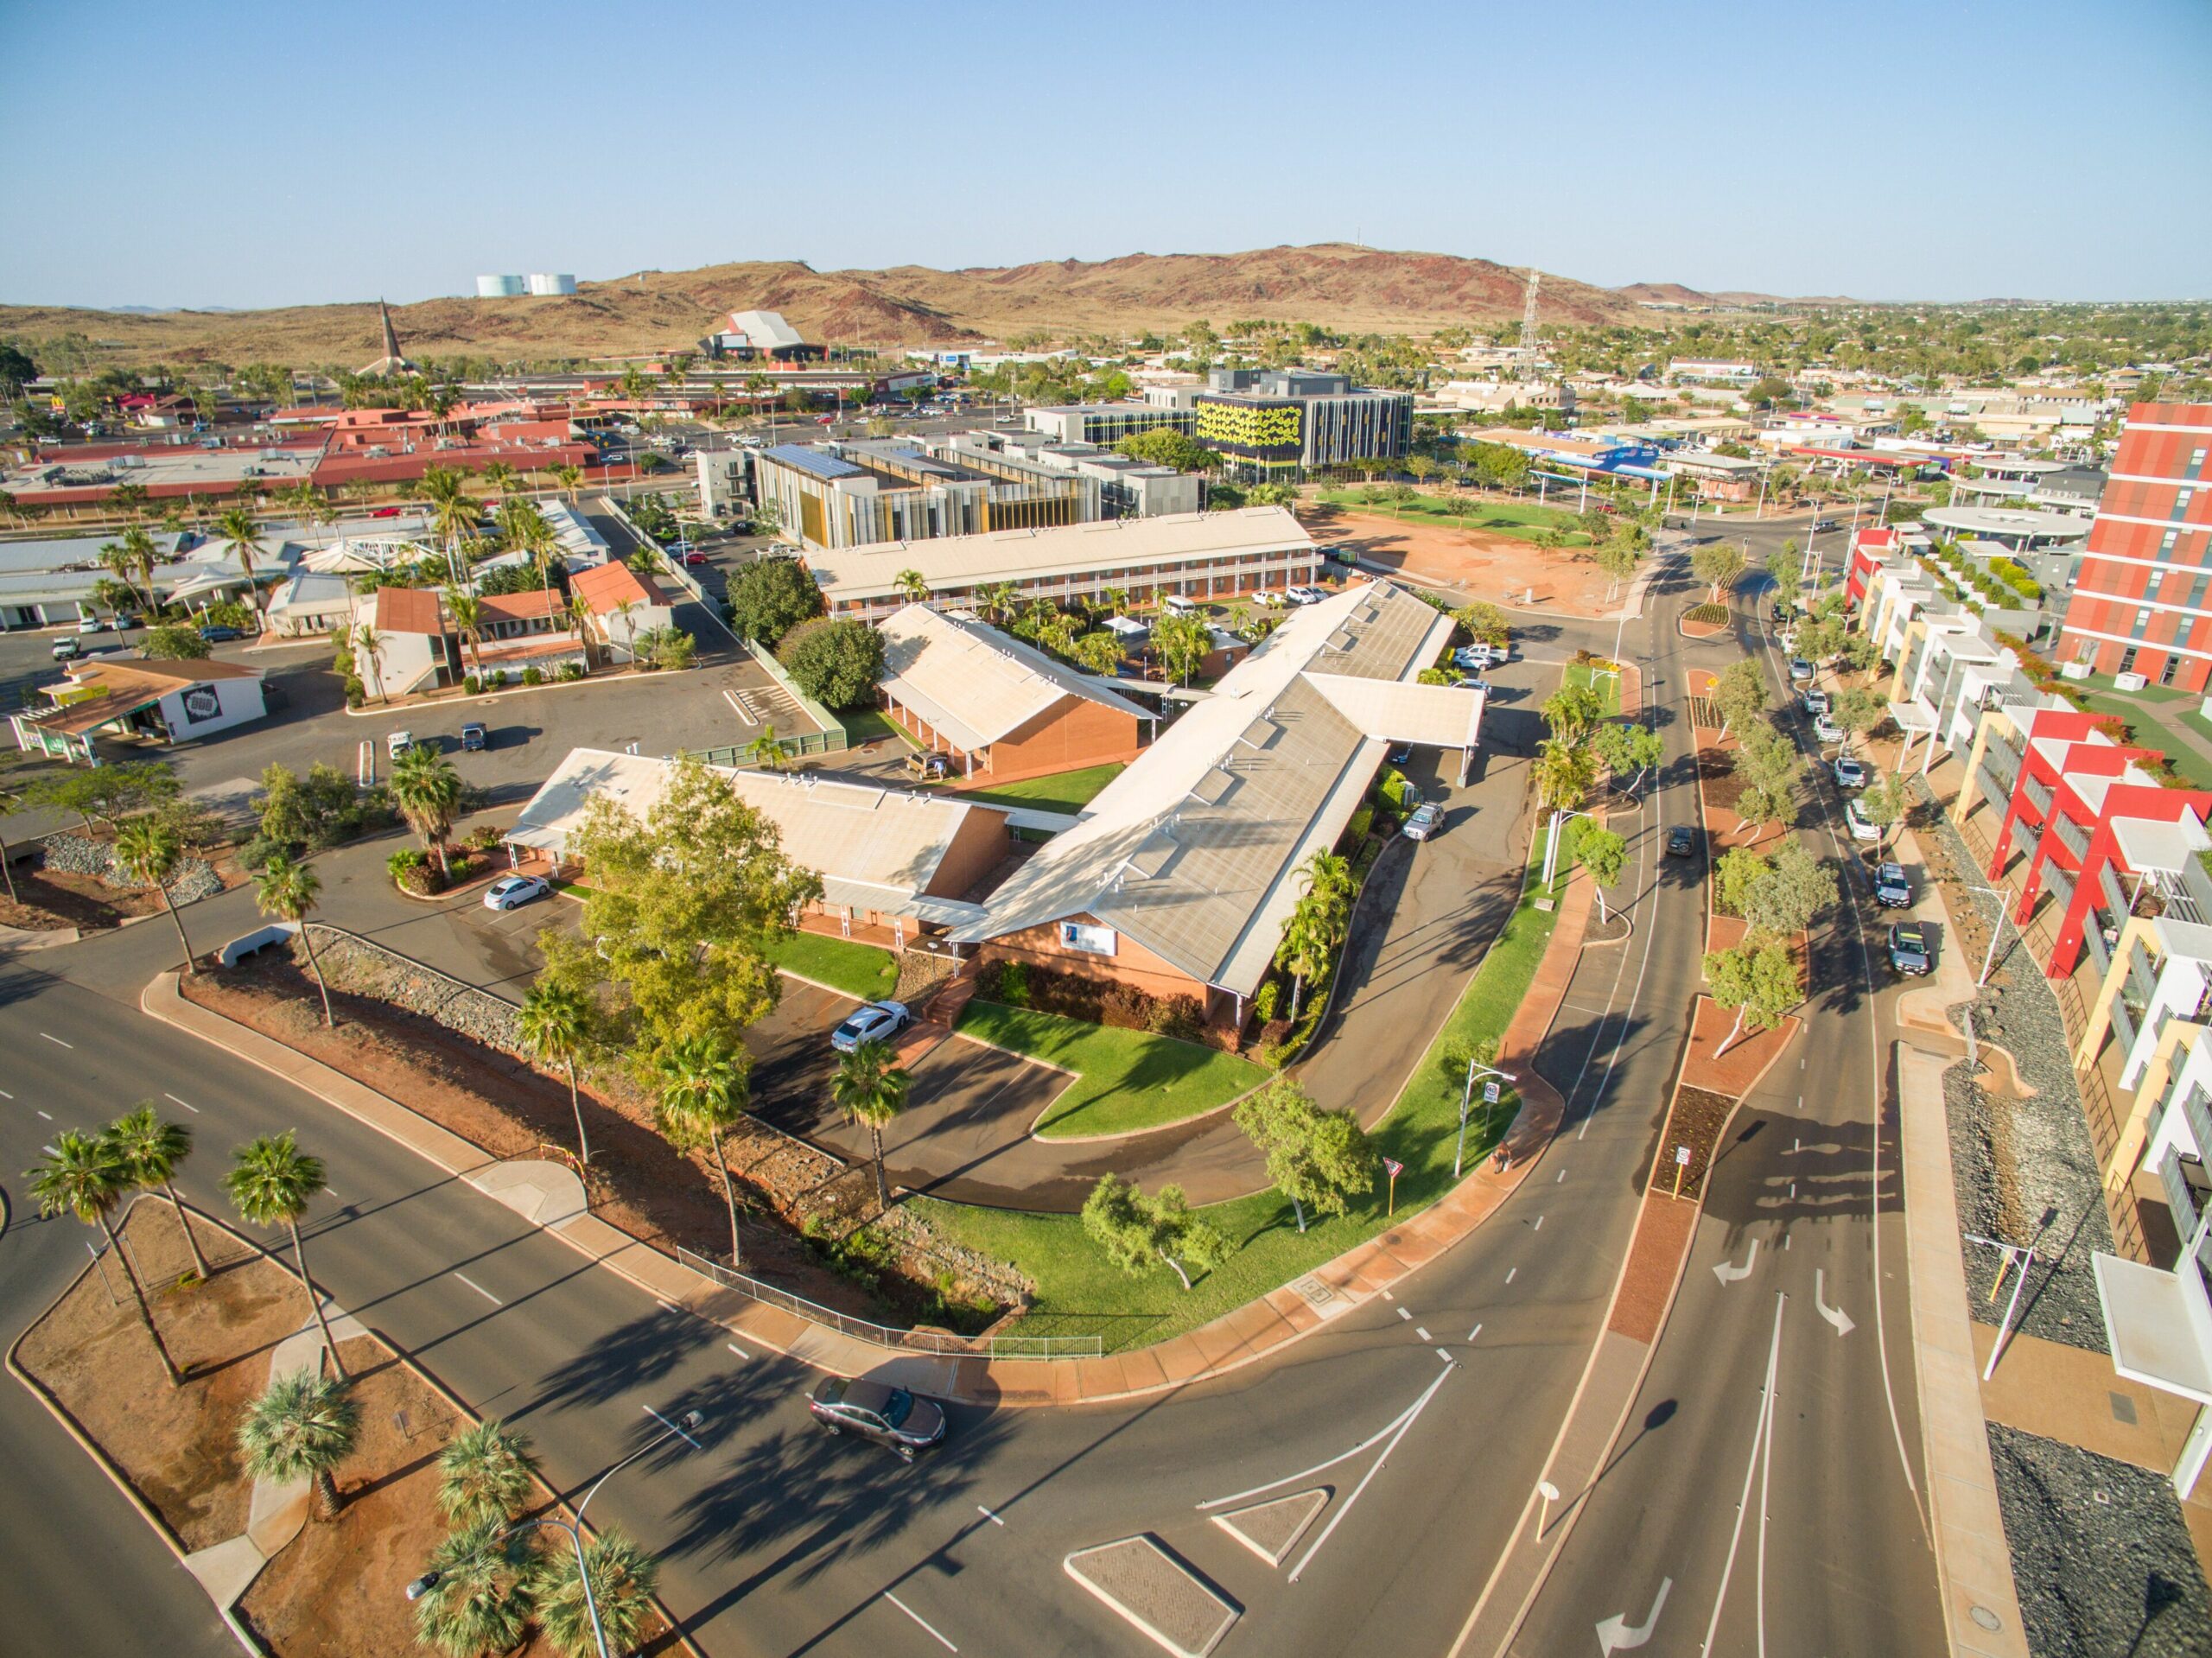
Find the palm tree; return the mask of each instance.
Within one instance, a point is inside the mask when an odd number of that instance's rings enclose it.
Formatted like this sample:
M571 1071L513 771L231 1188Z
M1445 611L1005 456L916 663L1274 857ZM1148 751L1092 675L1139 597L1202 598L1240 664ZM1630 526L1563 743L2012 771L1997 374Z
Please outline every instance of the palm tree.
M258 588L254 578L254 557L259 548L259 530L251 507L241 503L227 507L216 521L216 531L237 558L247 582L247 601L258 616L261 613Z
M779 770L784 758L782 742L777 734L775 727L771 723L763 727L761 732L747 747L747 757L760 769L771 771Z
M749 1096L749 1057L721 1039L709 1036L679 1039L660 1058L662 1088L656 1107L656 1124L662 1134L681 1150L705 1145L713 1150L730 1219L733 1267L741 1263L737 1209L721 1144L722 1134L743 1117Z
M433 465L426 469L420 480L423 497L430 503L432 532L445 540L450 575L456 581L460 579L458 556L461 538L474 532L480 518L480 508L467 493L465 479L459 471Z
M100 566L118 580L134 604L138 601L138 594L129 580L135 563L129 551L119 543L103 543L97 552Z
M1584 750L1559 739L1547 739L1541 746L1535 770L1540 809L1569 810L1578 808L1594 781L1595 769L1592 757Z
M626 599L616 601L612 615L623 624L625 648L632 661L636 661L638 636L634 617L639 607L636 600ZM614 629L611 619L608 625L608 644L612 645Z
M176 928L184 953L184 969L189 974L198 971L186 931L168 884L183 857L181 842L176 829L146 813L124 823L118 833L113 849L114 861L143 884L156 887Z
M486 464L481 470L480 474L487 486L498 491L504 496L512 490L518 482L519 475L512 466L503 461L494 461Z
M418 1640L455 1658L487 1658L520 1648L528 1633L538 1579L545 1568L538 1554L537 1530L510 1530L505 1521L494 1518L451 1532L431 1555L425 1575L431 1582L415 1604Z
M446 842L461 798L461 784L453 766L442 753L421 744L406 750L393 764L391 788L393 803L430 852L435 854L442 875L451 877Z
M154 1344L172 1388L182 1379L151 1314L150 1306L130 1254L122 1248L111 1216L135 1179L123 1152L111 1135L91 1135L74 1129L60 1132L44 1159L25 1173L43 1218L67 1212L88 1225L96 1224L102 1229L131 1286L141 1318Z
M320 1325L334 1369L341 1379L347 1375L328 1326L323 1305L307 1267L298 1223L315 1194L325 1186L324 1166L319 1159L298 1150L291 1129L280 1135L259 1137L233 1153L233 1166L223 1181L233 1204L248 1223L265 1228L282 1223L289 1230L302 1283Z
M582 467L573 463L564 463L550 468L551 473L564 491L572 503L583 480L584 474Z
M1293 975L1294 988L1291 1019L1294 1025L1300 1015L1304 985L1325 972L1334 943L1313 908L1301 901L1285 924L1277 959Z
M1099 607L1109 619L1120 615L1128 606L1128 597L1126 590L1116 587L1108 587L1101 591L1098 597Z
M911 602L919 603L926 600L930 595L930 588L922 573L914 569L906 569L899 572L894 579L897 586L904 597Z
M351 1396L351 1382L342 1375L327 1378L308 1368L274 1380L249 1407L237 1431L245 1466L253 1477L281 1484L308 1478L315 1490L318 1518L334 1520L341 1505L333 1471L356 1448L359 1423L359 1403Z
M371 624L362 623L354 631L354 639L358 652L367 657L372 666L380 705L388 704L388 694L382 676L381 652L386 641Z
M448 613L468 648L480 679L484 670L480 655L480 644L485 625L483 605L480 597L450 585L445 590L444 598Z
M491 1418L464 1431L449 1442L440 1458L441 1477L438 1497L441 1507L457 1528L472 1528L487 1521L511 1521L530 1506L540 1468L527 1435L508 1429L499 1420Z
M152 1101L146 1101L111 1125L108 1131L132 1180L143 1190L159 1186L169 1200L183 1231L199 1277L205 1280L211 1272L186 1208L173 1183L175 1170L190 1153L194 1137L188 1126L160 1119Z
M270 854L256 880L257 905L262 914L276 916L297 926L321 995L327 1029L335 1027L327 983L305 918L315 905L320 889L320 875L311 867L280 853Z
M152 535L141 524L132 524L124 532L120 544L140 577L144 597L149 613L157 608L159 601L155 589L154 576L158 554Z
M912 1077L896 1064L893 1049L880 1039L871 1039L860 1043L842 1058L832 1083L832 1098L852 1121L868 1127L876 1169L880 1210L887 1210L889 1203L881 1132L903 1109Z
M658 1563L618 1529L613 1527L586 1546L581 1573L574 1548L555 1549L548 1555L537 1592L537 1615L541 1629L563 1658L591 1658L601 1650L591 1616L594 1610L608 1652L628 1653L642 1640L652 1612L658 1579ZM591 1591L588 1607L583 1590L583 1573L588 1573Z
M521 1035L532 1057L543 1062L557 1064L564 1068L578 1129L580 1162L588 1166L590 1161L588 1134L581 1110L576 1070L577 1060L591 1048L594 1036L591 1004L582 991L540 978L526 994L518 1015Z

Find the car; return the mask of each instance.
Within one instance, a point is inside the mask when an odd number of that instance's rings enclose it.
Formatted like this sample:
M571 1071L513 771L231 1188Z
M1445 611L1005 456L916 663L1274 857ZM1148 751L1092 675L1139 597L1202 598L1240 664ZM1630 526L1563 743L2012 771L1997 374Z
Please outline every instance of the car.
M1815 718L1813 727L1816 740L1824 745L1839 744L1846 740L1846 731L1823 713Z
M904 1461L912 1462L919 1452L940 1445L946 1432L946 1418L941 1407L904 1388L866 1380L832 1377L817 1383L806 1400L810 1413L831 1435L851 1433L889 1448Z
M1692 855L1696 848L1696 831L1689 825L1679 825L1669 831L1665 849L1669 855Z
M1402 745L1388 751L1385 758L1389 765L1402 767L1411 759L1413 750L1411 745Z
M1330 596L1325 589L1312 586L1296 586L1287 590L1286 598L1288 603L1300 607L1323 602Z
M1874 877L1873 892L1878 903L1885 907L1909 907L1915 899L1910 876L1902 866L1895 862L1884 862L1878 866Z
M114 620L114 627L119 632L134 630L143 626L143 619L135 613L126 612L118 614Z
M906 768L911 775L920 780L928 781L943 779L951 775L951 760L950 755L936 753L910 752L906 757Z
M461 748L467 752L486 751L491 745L488 729L482 722L468 721L461 727L460 734Z
M550 889L550 883L543 878L536 876L510 875L495 881L487 888L483 900L484 907L495 911L505 911L523 905L545 895Z
M1815 666L1809 660L1801 657L1794 657L1789 661L1789 671L1792 682L1802 682L1812 680L1815 673Z
M1831 701L1827 693L1816 689L1808 689L1801 694L1800 707L1806 715L1812 716L1827 715L1831 711Z
M1904 976L1924 976L1932 970L1932 959L1924 929L1917 923L1893 924L1888 930L1888 953L1892 969Z
M60 639L52 646L51 654L54 660L65 662L78 659L85 654L83 646L77 636L67 636Z
M831 1045L836 1052L853 1052L864 1040L887 1040L904 1030L912 1021L912 1015L903 1003L887 1001L865 1004L836 1028L831 1036Z
M210 625L200 627L198 631L202 640L211 645L238 641L245 636L241 630L225 625Z
M1402 826L1402 832L1408 839L1417 842L1426 842L1440 828L1443 819L1441 810L1434 803L1424 803L1416 808L1406 819Z
M695 549L683 553L682 562L688 568L698 568L709 565L711 562L709 556L702 551Z
M395 505L374 509L367 516L372 518L383 519L401 517L402 509Z
M396 761L407 753L414 745L415 741L411 731L402 729L388 734L386 742L388 756Z
M1837 530L1841 527L1839 520L1832 518L1821 518L1815 521L1811 527L1813 533L1825 533Z
M1251 595L1254 604L1267 608L1284 607L1286 601L1283 594L1276 590L1259 589Z
M81 617L77 629L80 635L88 635L107 631L109 624L106 619L97 615L86 615Z
M1854 799L1845 803L1845 815L1847 829L1852 839L1859 842L1879 842L1882 831L1864 813L1859 802Z
M1855 789L1863 787L1866 780L1865 767L1859 760L1849 755L1840 755L1834 760L1832 769L1834 780L1838 787L1843 789Z
M1491 689L1479 675L1463 673L1456 682L1456 688L1487 693Z
M815 416L815 423L823 426L830 426L835 424L836 416L830 415Z
M1478 643L1454 650L1452 659L1454 666L1465 670L1479 670L1494 665L1498 658L1489 645Z

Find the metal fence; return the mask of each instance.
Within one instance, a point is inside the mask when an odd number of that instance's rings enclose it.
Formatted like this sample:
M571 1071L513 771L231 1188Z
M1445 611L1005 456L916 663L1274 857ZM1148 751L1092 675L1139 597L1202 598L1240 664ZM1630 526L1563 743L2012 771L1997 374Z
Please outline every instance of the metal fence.
M969 1337L931 1331L895 1329L843 1314L768 1284L679 1246L676 1253L680 1261L723 1287L854 1338L900 1353L986 1359L1059 1360L1100 1356L1103 1350L1098 1336L1057 1337L990 1336Z

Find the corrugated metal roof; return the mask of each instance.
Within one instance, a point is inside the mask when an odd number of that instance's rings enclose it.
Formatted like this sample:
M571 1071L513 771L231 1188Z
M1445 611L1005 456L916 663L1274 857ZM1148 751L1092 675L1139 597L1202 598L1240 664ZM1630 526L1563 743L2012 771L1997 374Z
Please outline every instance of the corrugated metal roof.
M963 751L979 751L1023 726L1071 695L1141 720L1146 711L1029 646L982 623L959 620L920 604L912 604L882 621L879 628L885 643L886 675L882 687L894 700L912 708Z
M775 461L825 480L830 480L865 475L865 469L812 447L798 444L779 444L758 452L761 459Z

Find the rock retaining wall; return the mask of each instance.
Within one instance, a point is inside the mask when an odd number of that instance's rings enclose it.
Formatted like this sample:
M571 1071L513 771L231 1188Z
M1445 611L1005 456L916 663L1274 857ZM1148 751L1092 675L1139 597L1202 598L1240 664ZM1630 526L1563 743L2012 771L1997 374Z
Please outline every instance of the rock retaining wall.
M111 846L75 833L63 832L48 836L41 843L40 861L43 868L93 877L121 892L143 891L147 885L116 865ZM181 858L168 886L172 901L181 905L218 894L224 889L220 879L208 862L196 858Z

